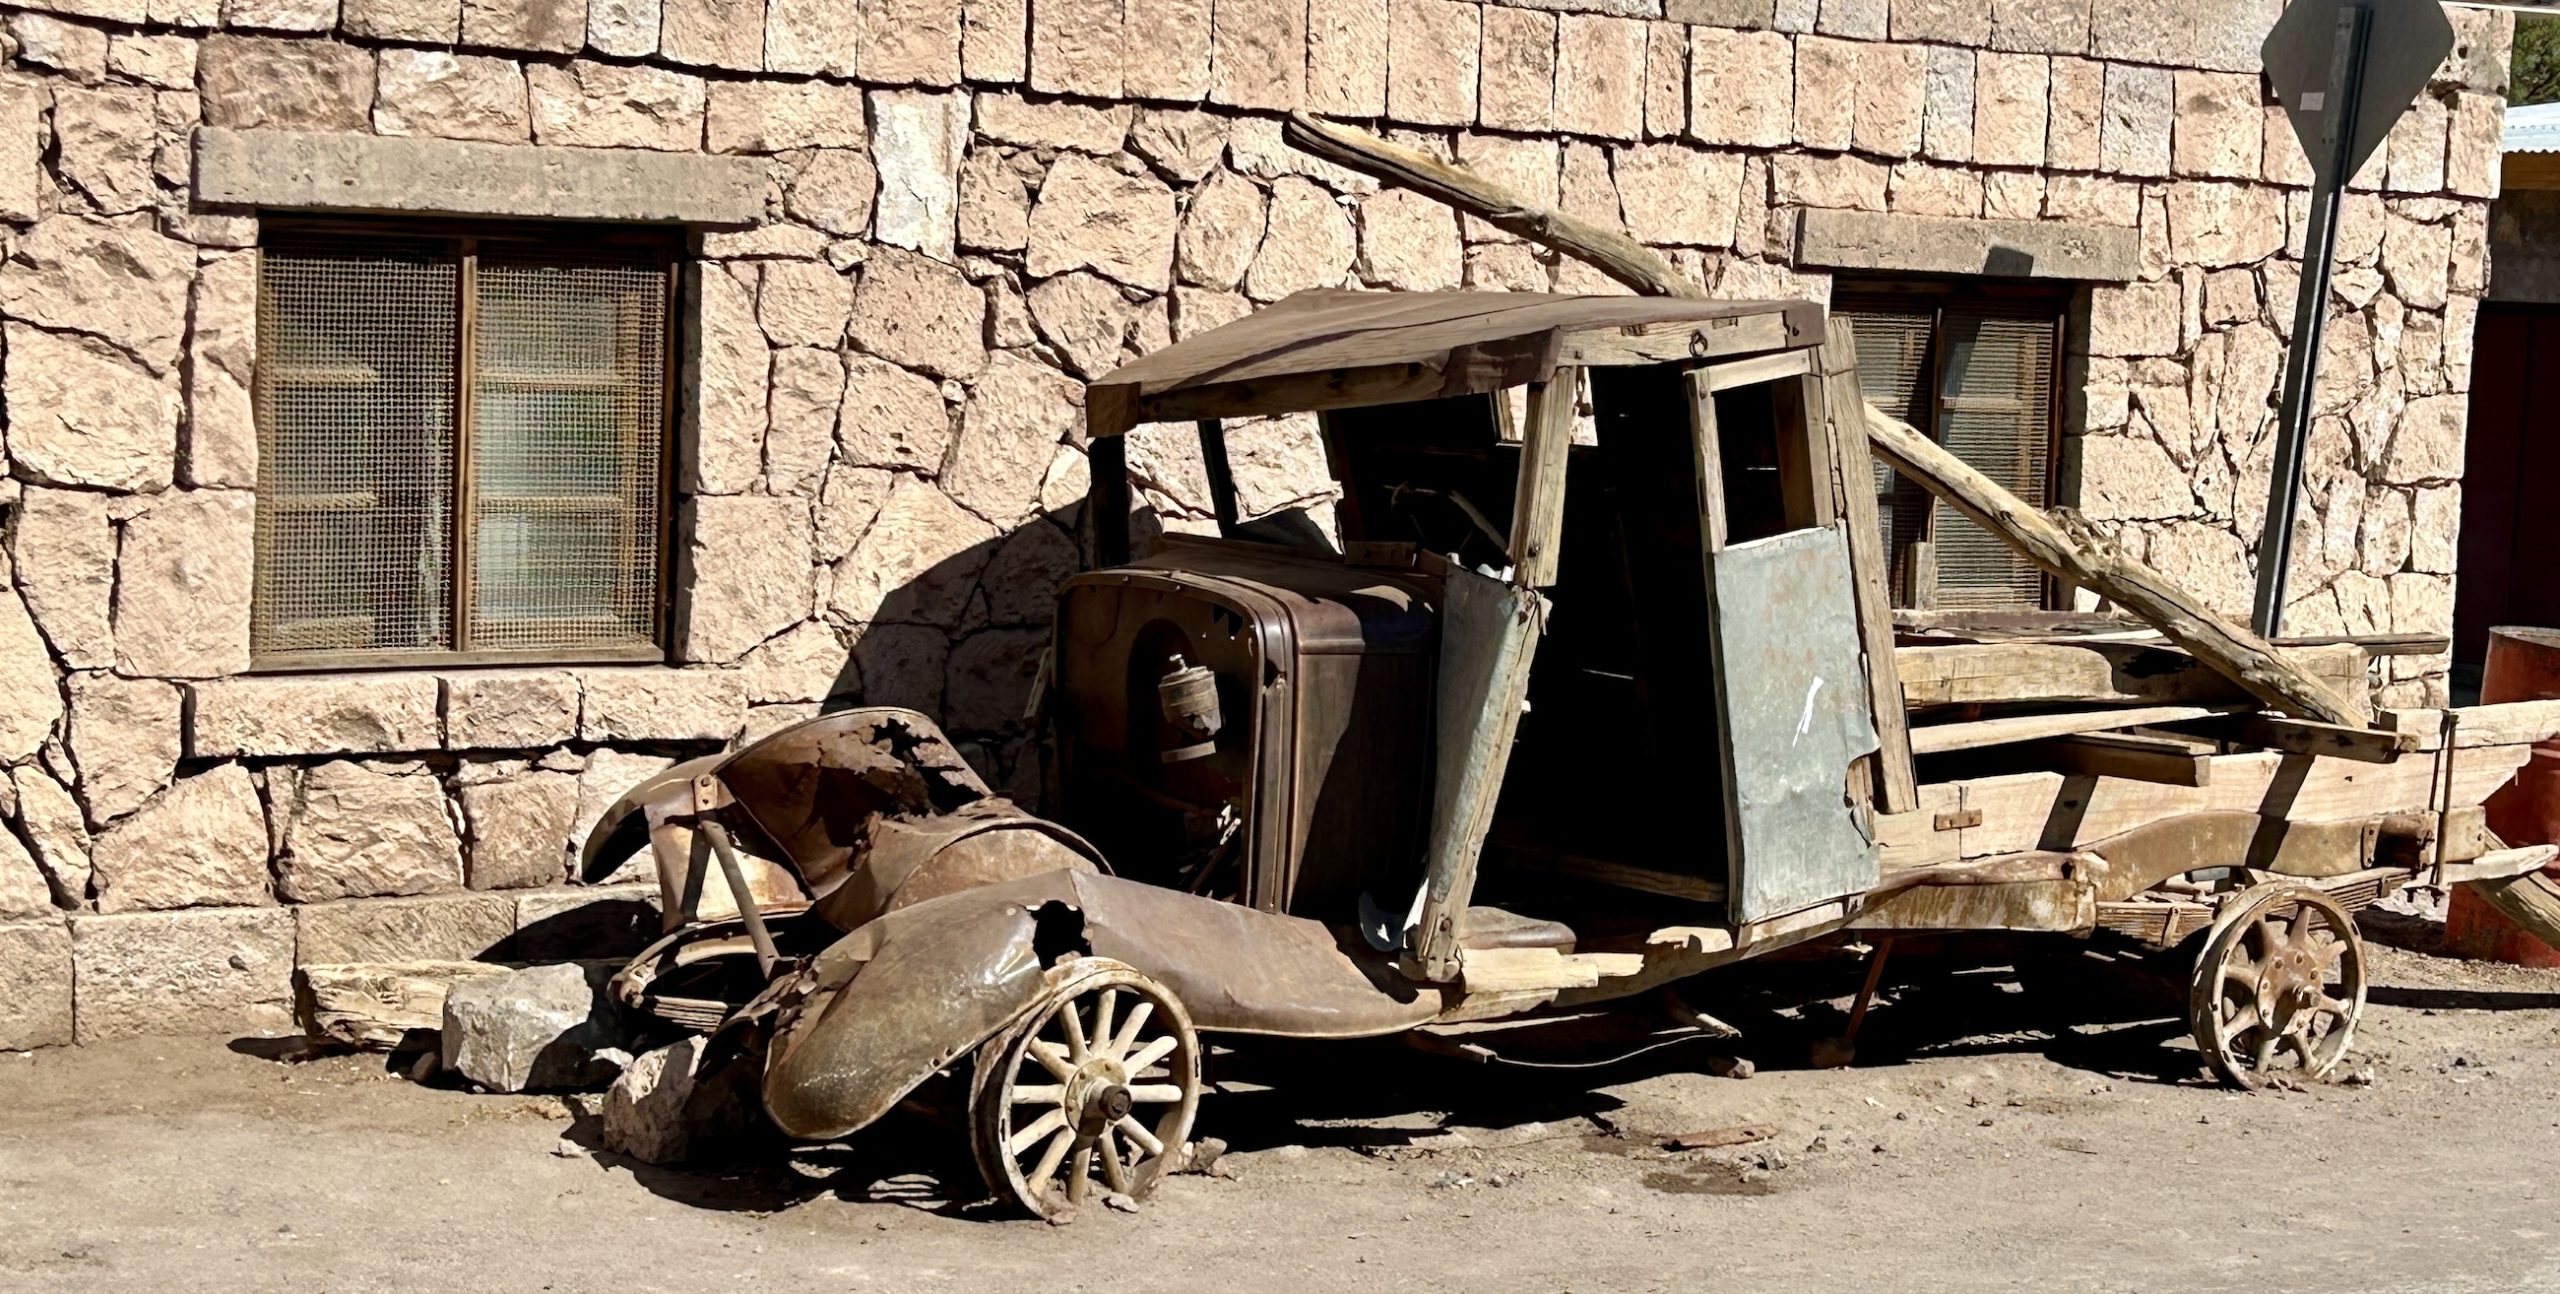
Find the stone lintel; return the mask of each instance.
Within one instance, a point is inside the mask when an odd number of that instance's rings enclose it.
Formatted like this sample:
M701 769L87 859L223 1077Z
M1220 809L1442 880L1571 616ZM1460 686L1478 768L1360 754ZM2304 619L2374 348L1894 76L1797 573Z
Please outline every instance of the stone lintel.
M764 215L764 165L756 158L620 149L558 147L332 133L204 128L196 136L195 197L201 204L265 208L736 225L755 223Z
M1808 208L1801 214L1796 261L1802 267L2060 279L2109 283L2130 282L2139 276L2140 240L2136 229L2049 221L1978 220Z

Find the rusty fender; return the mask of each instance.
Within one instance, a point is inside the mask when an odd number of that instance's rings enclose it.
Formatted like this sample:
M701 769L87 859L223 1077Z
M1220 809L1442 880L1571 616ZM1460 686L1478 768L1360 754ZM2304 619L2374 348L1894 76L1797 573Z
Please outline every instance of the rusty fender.
M1443 993L1404 981L1354 933L1345 939L1311 920L1264 912L1081 870L1063 870L938 896L888 913L849 934L777 990L764 1085L765 1106L778 1127L794 1137L821 1139L849 1135L885 1114L927 1078L953 1064L1043 1002L1076 963L1056 964L1066 953L1124 963L1166 984L1203 1030L1342 1039L1399 1032L1434 1018L1443 1007Z

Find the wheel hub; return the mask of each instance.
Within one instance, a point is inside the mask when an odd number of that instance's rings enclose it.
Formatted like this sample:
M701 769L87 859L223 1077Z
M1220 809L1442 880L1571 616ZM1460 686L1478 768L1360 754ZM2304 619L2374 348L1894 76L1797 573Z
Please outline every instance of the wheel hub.
M1126 1070L1118 1062L1097 1057L1080 1066L1075 1075L1065 1086L1064 1105L1080 1131L1089 1134L1096 1133L1129 1113L1134 1103L1128 1088Z

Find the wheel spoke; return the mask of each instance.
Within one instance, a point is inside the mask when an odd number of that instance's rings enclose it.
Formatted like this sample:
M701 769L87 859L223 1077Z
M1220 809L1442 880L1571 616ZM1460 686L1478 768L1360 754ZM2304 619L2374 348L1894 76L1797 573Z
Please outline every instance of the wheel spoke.
M1044 1137L1066 1126L1066 1117L1063 1108L1051 1108L1013 1134L1008 1140L1008 1148L1011 1153L1019 1155L1037 1143Z
M1116 1060L1125 1060L1134 1046L1141 1030L1152 1015L1154 1004L1142 998L1132 1006L1118 1037L1111 1043L1110 1056Z
M1034 1104L1058 1104L1064 1101L1065 1088L1063 1084L1018 1085L1013 1090L1010 1100L1013 1105Z
M2224 963L2221 978L2227 984L2236 985L2246 990L2254 997L2261 973L2257 963L2235 959Z
M1128 1058L1124 1063L1129 1074L1135 1076L1173 1052L1179 1044L1175 1036L1167 1034L1152 1041L1143 1049Z
M2342 965L2349 944L2342 938L2328 941L2317 946L2324 974L2335 971Z
M1093 1043L1107 1054L1112 1041L1113 1027L1118 990L1104 987L1096 996L1092 1029Z
M1026 1053L1062 1082L1072 1078L1077 1071L1077 1066L1059 1053L1053 1044L1035 1038L1028 1042Z
M2277 1045L2282 1035L2271 1029L2261 1033L2257 1041L2252 1058L2252 1068L2261 1071L2265 1070L2272 1058Z
M1100 1162L1106 1183L1116 1192L1127 1193L1130 1189L1129 1175L1110 1127L1106 1127L1099 1135Z
M1082 1019L1074 1002L1071 1000L1061 1005L1057 1013L1063 1029L1068 1047L1068 1060L1080 1065L1089 1058L1090 1050Z
M1134 1104L1178 1103L1183 1097L1183 1087L1174 1083L1144 1083L1130 1085L1127 1089Z
M1049 1140L1037 1162L1025 1176L1025 1180L1035 1193L1045 1195L1075 1138L1071 1129L1061 1127Z
M2342 1023L2351 1017L2350 1003L2324 994L2312 1002L2307 1009L2308 1013L2315 1015L2336 1016Z
M2262 1018L2256 1005L2252 1003L2243 1006L2239 1012L2221 1025L2220 1036L2222 1045L2228 1051L2243 1034L2260 1026Z
M1082 1205L1089 1196L1094 1146L1091 1139L1080 1136L1075 1141L1067 1184L1067 1196L1071 1204Z
M1151 1158L1164 1153L1164 1143L1133 1116L1124 1115L1113 1125Z

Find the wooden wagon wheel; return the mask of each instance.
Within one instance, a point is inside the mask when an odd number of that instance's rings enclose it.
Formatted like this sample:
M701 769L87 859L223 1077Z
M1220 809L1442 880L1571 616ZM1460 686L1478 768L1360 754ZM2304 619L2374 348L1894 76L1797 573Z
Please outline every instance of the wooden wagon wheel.
M2348 910L2320 891L2300 885L2278 884L2256 887L2233 899L2198 959L2190 994L2190 1021L2196 1043L2210 1068L2224 1081L2251 1089L2274 1073L2290 1071L2310 1080L2326 1076L2346 1053L2365 1002L2367 985L2364 950Z
M1142 1198L1157 1184L1188 1137L1200 1092L1201 1052L1187 1013L1166 987L1126 966L1111 963L1053 989L1020 1023L979 1047L970 1110L973 1151L990 1192L1041 1217L1056 1219L1086 1203L1098 1176L1105 1190Z

